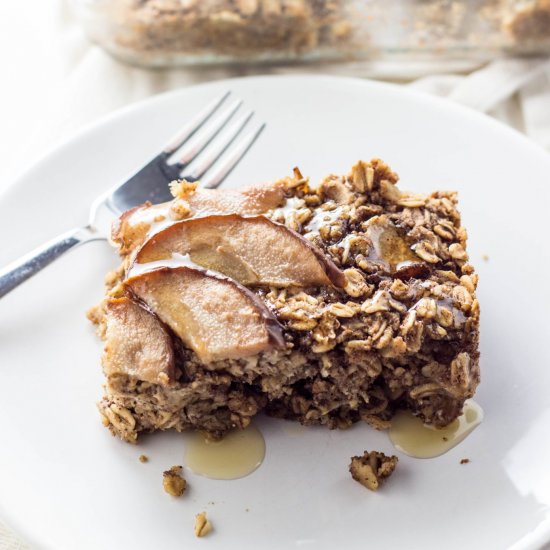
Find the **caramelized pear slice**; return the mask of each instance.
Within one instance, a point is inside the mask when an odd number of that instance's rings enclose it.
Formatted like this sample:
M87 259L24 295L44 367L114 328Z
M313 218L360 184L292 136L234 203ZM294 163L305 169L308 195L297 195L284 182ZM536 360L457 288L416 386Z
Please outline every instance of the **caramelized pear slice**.
M102 359L103 370L107 376L114 374L125 374L135 379L155 384L168 385L174 378L174 355L171 337L156 317L151 313L129 298L110 299L106 304L106 331L105 336L106 342Z
M258 215L269 211L281 205L285 199L286 180L278 180L276 182L239 189L232 189L222 190L198 188L190 195L186 199L190 211L188 217L199 217L216 214L223 214ZM155 205L147 203L127 211L113 224L112 233L112 240L119 246L121 253L125 254L143 242L149 233L154 233L173 223L170 217L170 207L174 201Z
M144 244L135 257L135 263L140 264L169 259L175 253L188 256L196 264L221 273L238 281L244 285L269 285L278 287L297 286L303 287L333 285L341 288L345 283L345 276L330 260L302 236L283 225L274 222L263 216L247 217L232 214L230 215L195 218L176 223L154 235Z
M285 201L285 180L279 180L272 183L262 184L240 189L226 189L222 190L199 188L186 199L189 204L193 217L217 214L239 214L245 216L251 216L261 214L280 206Z
M142 273L127 280L124 284L154 312L162 321L168 325L187 347L193 350L203 362L207 363L218 360L240 358L250 356L284 344L281 327L266 306L257 296L241 285L230 279L203 270L185 266L179 267L163 267Z

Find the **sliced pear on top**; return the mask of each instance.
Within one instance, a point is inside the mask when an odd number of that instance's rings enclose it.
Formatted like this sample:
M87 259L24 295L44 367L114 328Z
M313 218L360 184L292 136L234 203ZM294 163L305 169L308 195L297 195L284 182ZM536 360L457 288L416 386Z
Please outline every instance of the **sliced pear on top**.
M128 298L110 299L106 304L106 331L105 336L106 342L102 359L103 368L106 375L119 374L125 374L135 379L156 384L167 385L174 379L174 355L171 337L155 315Z
M276 223L263 216L248 217L233 214L195 218L178 222L151 237L136 254L135 263L140 264L169 259L175 253L188 256L195 264L224 274L245 285L269 285L278 287L297 286L345 286L345 277L338 267L312 244L300 235L281 224Z
M191 209L191 216L196 217L217 214L239 214L245 216L251 216L261 214L280 206L285 201L285 179L266 184L262 184L240 189L227 189L221 190L213 189L197 188L195 192L186 199Z
M269 211L281 205L285 199L284 193L286 188L285 179L276 182L239 189L232 189L222 190L198 188L185 199L190 209L189 218L217 214L225 214L258 215ZM170 208L173 201L155 205L148 203L134 208L124 213L114 222L112 230L112 240L119 246L121 253L125 254L143 242L149 233L154 233L173 223L170 217Z
M247 357L284 344L281 328L276 319L266 306L257 296L241 285L230 279L213 274L205 270L182 266L173 268L163 267L142 273L129 279L125 283L132 293L145 303L162 321L168 325L187 347L193 350L204 363L220 360Z

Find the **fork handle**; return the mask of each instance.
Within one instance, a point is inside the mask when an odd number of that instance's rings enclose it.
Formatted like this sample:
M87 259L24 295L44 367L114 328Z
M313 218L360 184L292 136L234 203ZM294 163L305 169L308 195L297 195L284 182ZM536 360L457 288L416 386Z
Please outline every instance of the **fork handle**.
M89 226L84 228L78 228L67 232L48 242L9 264L0 270L0 298L40 271L69 250L81 244L103 238Z

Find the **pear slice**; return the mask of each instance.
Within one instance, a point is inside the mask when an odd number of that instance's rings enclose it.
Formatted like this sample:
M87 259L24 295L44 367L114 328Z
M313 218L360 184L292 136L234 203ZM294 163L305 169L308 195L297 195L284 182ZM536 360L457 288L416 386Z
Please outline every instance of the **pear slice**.
M344 287L345 276L322 252L296 232L263 216L247 217L231 214L202 217L178 222L154 235L144 244L135 257L135 264L142 264L171 258L174 253L188 255L192 262L208 269L222 273L245 285L267 285L279 287L296 286L304 287L333 285L337 287Z
M105 336L106 342L102 359L103 368L106 375L119 374L125 374L139 380L156 384L167 385L174 380L174 355L171 337L155 315L127 297L106 301L106 329Z
M232 189L222 190L198 188L190 195L186 199L190 211L188 217L200 217L216 214L223 214L258 215L269 211L281 205L285 199L286 180L279 180L272 183L258 185L240 189ZM146 238L148 234L153 234L174 222L170 217L170 207L174 201L155 205L148 203L134 208L122 214L113 225L111 237L114 243L118 245L121 253L125 254L141 244Z
M267 184L262 184L240 189L227 189L221 190L213 189L197 188L193 194L186 198L191 210L191 216L196 217L217 214L239 214L245 216L251 216L265 213L281 205L285 201L286 180L280 180Z
M281 328L276 319L263 302L253 293L233 280L203 270L185 266L179 267L162 267L133 276L125 282L126 287L149 307L163 322L167 324L186 346L193 350L204 363L220 360L247 357L284 344Z

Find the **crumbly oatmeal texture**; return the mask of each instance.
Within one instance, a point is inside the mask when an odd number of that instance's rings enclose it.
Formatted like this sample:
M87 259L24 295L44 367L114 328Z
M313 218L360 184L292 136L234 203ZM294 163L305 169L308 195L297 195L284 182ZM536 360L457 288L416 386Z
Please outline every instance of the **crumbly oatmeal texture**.
M281 325L285 345L245 357L203 363L151 310L135 300L122 282L149 228L141 216L152 207L137 209L141 222L131 225L132 213L123 215L113 232L123 258L121 267L107 277L107 297L88 314L106 343L102 361L106 376L105 395L99 405L104 424L118 437L134 443L142 431L201 429L218 438L231 428L245 428L259 412L308 424L343 429L361 420L380 430L387 428L396 409L410 409L426 423L443 427L460 415L465 400L472 397L479 382L479 305L475 292L478 279L466 253L466 230L461 226L456 193L437 191L425 196L401 191L396 186L398 176L383 161L358 162L346 176L328 175L316 189L298 172L263 189L254 205L271 204L265 215L305 237L346 275L344 289L329 285L308 288L256 285L249 288ZM115 337L113 312L126 300L137 310L124 317L126 350ZM187 189L190 211L204 204ZM154 368L161 359L170 366L159 374ZM243 191L245 209L250 207L251 191ZM131 361L147 364L139 371ZM231 196L229 191L217 191L220 196ZM238 204L232 194L230 204Z
M377 491L382 483L386 481L388 477L392 475L398 463L398 458L395 456L388 456L381 452L375 451L369 452L366 450L362 456L356 456L352 457L349 469L353 479L372 491Z

